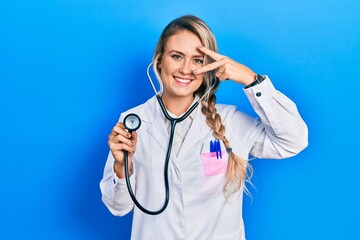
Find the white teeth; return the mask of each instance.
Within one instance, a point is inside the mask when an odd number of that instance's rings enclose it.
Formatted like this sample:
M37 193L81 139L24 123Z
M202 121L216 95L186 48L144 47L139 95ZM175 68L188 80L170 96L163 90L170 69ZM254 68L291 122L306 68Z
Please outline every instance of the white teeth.
M175 78L176 80L182 83L189 83L192 81L188 79Z

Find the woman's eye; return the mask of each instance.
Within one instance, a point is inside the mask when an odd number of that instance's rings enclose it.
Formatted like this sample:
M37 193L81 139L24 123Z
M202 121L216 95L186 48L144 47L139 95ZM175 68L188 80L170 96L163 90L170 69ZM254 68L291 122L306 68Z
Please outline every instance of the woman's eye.
M203 64L203 60L201 59L195 59L194 62L195 64L199 64L202 65Z
M175 54L171 56L173 57L172 58L176 60L181 60L181 56L176 54Z

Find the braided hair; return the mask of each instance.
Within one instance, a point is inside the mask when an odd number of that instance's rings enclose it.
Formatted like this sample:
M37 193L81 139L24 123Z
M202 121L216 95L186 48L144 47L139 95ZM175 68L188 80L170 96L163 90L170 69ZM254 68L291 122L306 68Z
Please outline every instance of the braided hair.
M250 180L253 172L252 168L248 161L239 157L231 150L229 142L225 135L225 127L222 123L221 116L217 113L216 104L216 97L215 93L219 86L220 81L215 75L215 71L210 71L203 74L204 75L204 79L201 85L194 94L200 97L204 95L210 88L212 88L205 98L201 102L202 106L201 109L202 113L206 118L207 125L213 130L213 134L215 138L221 140L229 153L229 159L227 169L227 181L224 187L227 197L243 188L248 195L251 195L246 187L245 182ZM165 27L156 46L153 58L155 74L162 89L162 84L160 76L160 70L159 63L163 54L167 40L172 36L181 31L187 30L195 34L206 48L216 52L218 51L216 40L212 32L205 22L193 15L185 15L174 20ZM208 56L205 56L204 65L215 61Z

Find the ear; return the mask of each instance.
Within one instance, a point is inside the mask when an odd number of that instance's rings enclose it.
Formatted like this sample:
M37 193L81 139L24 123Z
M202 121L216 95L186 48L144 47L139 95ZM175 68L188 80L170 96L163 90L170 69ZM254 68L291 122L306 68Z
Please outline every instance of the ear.
M161 58L160 58L156 61L157 67L157 69L161 69L162 67L161 62Z

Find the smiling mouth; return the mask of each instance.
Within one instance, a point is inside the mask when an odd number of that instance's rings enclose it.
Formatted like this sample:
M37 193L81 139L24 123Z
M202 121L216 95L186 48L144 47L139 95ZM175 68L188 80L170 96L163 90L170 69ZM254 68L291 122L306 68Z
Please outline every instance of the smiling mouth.
M174 78L176 81L178 83L182 85L186 85L190 84L193 80L191 79L187 79L178 77L174 77Z

